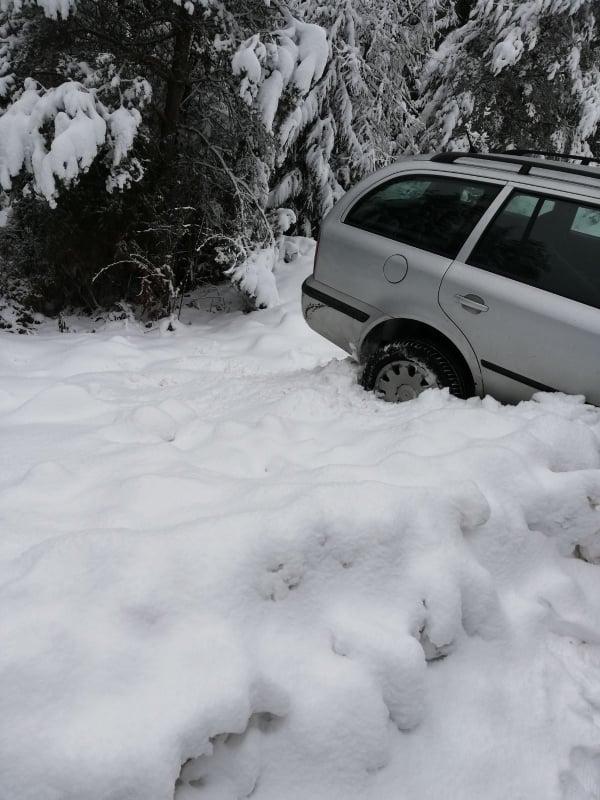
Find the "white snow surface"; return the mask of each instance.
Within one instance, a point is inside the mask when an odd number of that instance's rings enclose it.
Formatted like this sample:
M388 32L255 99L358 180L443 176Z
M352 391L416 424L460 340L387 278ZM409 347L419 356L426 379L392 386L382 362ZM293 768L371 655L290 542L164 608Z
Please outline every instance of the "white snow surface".
M598 540L600 492L600 411L573 397L543 395L513 408L490 399L461 401L435 390L406 405L387 405L358 387L353 362L307 328L301 317L298 291L311 265L311 243L301 240L299 261L276 266L281 305L248 315L184 309L181 323L148 329L123 322L95 333L59 334L44 326L38 336L3 335L0 351L0 519L0 799L5 800L261 800L482 800L596 800L600 794L600 573Z

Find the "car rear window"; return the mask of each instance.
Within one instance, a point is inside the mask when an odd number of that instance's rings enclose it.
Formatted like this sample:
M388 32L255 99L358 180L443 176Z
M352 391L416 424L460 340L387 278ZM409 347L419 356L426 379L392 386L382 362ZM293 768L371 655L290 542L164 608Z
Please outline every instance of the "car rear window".
M502 187L496 184L438 176L408 176L389 181L373 190L355 204L344 220L348 224L376 234L451 258L455 258L469 234Z

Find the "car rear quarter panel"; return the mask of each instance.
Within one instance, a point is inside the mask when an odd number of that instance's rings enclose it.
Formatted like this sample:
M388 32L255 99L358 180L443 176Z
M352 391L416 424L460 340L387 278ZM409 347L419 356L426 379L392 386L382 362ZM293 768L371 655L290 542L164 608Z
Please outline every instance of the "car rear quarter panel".
M444 314L438 302L438 292L443 276L451 263L452 259L412 247L343 223L344 215L360 197L382 182L401 174L423 174L427 168L427 162L411 162L411 166L388 168L360 184L348 193L325 219L322 226L315 275L319 283L344 293L347 297L367 304L372 310L368 321L362 325L353 345L360 355L364 341L384 320L397 319L418 322L428 325L450 340L460 351L472 372L477 391L481 391L481 369L475 353L467 339L454 322ZM396 284L388 283L383 273L383 264L388 257L397 254L405 256L408 263L408 270L403 280ZM323 334L337 343L331 334ZM436 169L432 174L441 174L442 170Z

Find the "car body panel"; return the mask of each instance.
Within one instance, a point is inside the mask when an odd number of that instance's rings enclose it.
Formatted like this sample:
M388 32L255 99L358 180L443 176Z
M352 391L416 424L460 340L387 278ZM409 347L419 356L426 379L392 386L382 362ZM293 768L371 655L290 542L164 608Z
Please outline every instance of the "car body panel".
M357 351L362 332L371 320L380 320L385 317L380 310L367 305L344 293L317 280L311 276L304 281L302 288L302 312L305 320L311 328L347 352L352 354Z

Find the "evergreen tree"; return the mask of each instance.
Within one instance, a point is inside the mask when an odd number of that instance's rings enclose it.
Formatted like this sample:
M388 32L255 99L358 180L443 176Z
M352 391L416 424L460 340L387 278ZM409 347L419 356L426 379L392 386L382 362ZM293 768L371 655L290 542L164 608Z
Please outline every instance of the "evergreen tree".
M269 148L266 133L236 91L229 61L236 45L274 13L260 0L236 0L229 5L213 0L181 5L170 0L49 0L23 5L2 0L0 73L3 109L0 113L0 188L13 209L9 250L18 254L23 271L43 284L42 292L56 295L57 305L73 301L90 307L126 295L152 313L165 313L172 306L175 290L233 263L248 249L247 243L270 237L270 227L264 211L267 193L261 160Z
M270 207L291 205L297 214L302 231L311 233L341 194L364 175L403 152L415 152L421 126L417 101L417 77L426 57L437 38L454 20L451 2L440 0L385 2L378 0L348 0L316 4L307 0L292 0L286 9L286 27L266 37L255 36L248 40L234 58L234 71L242 77L241 94L259 109L266 127L275 137L275 160L270 165Z
M590 155L598 146L598 123L600 119L600 66L597 58L599 11L595 0L527 0L523 2L478 0L465 23L443 41L427 65L422 83L426 104L423 118L426 128L420 144L424 149L453 148L467 149L468 139L482 147L504 147L517 145Z

